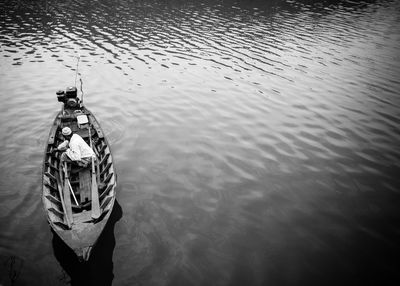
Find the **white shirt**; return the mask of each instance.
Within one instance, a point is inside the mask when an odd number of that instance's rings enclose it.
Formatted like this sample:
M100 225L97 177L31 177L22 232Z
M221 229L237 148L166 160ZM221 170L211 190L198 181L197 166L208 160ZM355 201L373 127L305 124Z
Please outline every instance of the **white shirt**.
M93 151L88 144L84 141L82 137L76 134L73 134L70 141L67 140L62 143L58 146L58 149L62 149L69 145L69 148L65 151L69 158L73 161L79 161L83 159L83 158L87 158L96 157L95 153Z

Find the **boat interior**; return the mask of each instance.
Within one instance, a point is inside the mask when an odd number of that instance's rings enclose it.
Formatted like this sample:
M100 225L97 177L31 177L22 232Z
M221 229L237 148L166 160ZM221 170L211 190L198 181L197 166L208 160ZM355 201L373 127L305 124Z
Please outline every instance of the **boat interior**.
M44 201L50 222L61 229L71 229L80 224L91 223L95 223L100 220L105 214L111 210L115 196L114 190L116 183L110 149L99 125L93 115L84 108L76 110L62 110L57 116L50 133L45 154L43 183L44 187ZM57 146L64 141L61 131L65 127L71 128L72 132L80 135L96 154L96 159L91 162L86 166L74 162L65 164L61 164L60 156L62 152L57 150ZM95 217L93 214L96 210L98 214Z

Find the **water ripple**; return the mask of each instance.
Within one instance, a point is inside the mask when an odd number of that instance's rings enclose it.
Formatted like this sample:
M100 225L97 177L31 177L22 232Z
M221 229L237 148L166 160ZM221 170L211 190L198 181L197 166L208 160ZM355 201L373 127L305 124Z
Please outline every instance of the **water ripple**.
M272 284L310 284L307 277L315 277L315 273L338 273L337 277L348 277L362 269L354 259L366 248L379 257L360 257L382 277L388 277L385 251L395 251L399 180L400 103L399 24L400 1L260 1L207 1L148 0L144 1L22 1L2 1L0 20L0 79L1 92L0 203L1 251L42 263L40 269L47 269L52 257L47 243L49 234L38 198L43 147L51 123L59 107L54 92L74 83L78 56L80 60L78 78L83 81L84 102L99 120L112 146L120 187L118 194L124 213L121 226L116 229L117 244L114 256L115 284L192 285ZM37 240L29 239L32 233L37 233Z

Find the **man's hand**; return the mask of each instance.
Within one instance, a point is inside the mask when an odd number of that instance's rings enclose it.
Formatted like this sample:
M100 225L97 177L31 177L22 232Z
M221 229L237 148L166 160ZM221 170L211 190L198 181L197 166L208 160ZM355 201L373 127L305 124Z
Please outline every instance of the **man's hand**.
M70 141L66 140L64 142L60 144L57 148L57 150L62 151L64 151L68 148L69 142Z

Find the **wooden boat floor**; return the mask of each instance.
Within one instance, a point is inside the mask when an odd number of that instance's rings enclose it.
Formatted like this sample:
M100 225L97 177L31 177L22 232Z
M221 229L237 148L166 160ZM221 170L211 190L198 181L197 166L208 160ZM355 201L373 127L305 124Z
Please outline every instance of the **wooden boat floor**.
M81 170L79 174L79 180L80 198L80 203L84 203L91 200L91 172L90 168L86 168L82 170Z
M91 215L91 211L83 211L83 212L76 214L73 215L74 223L75 224L83 223L88 222L90 222L92 220Z

